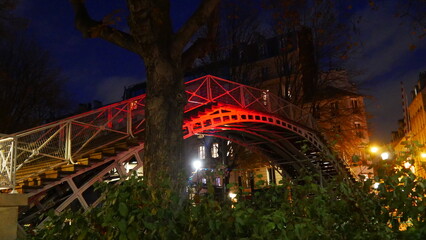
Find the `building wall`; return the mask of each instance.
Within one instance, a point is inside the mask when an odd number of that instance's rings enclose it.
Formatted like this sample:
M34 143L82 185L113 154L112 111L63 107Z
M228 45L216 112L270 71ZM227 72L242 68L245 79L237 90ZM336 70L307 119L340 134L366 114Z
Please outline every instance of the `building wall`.
M235 52L239 56L229 56L238 58L238 64L223 66L230 69L230 76L222 76L235 81L240 82L264 89L311 111L318 107L320 117L319 122L325 136L330 139L329 143L337 142L335 150L347 161L351 161L354 154L359 155L363 158L365 144L368 144L369 138L366 116L364 105L363 96L356 94L356 89L349 83L346 71L334 71L318 74L318 68L315 59L311 33L309 29L303 29L286 37L276 37L264 40L230 52ZM333 96L319 99L315 99L317 89L329 85L335 88L340 88L353 91L353 93L343 91L345 95ZM341 107L340 114L324 117L330 114L331 104L337 103ZM358 104L357 111L351 110L351 102L355 100ZM356 169L360 173L364 173L367 167L363 166L363 170Z
M366 159L366 148L369 143L369 134L363 96L340 96L342 97L331 99L326 99L318 102L315 115L322 132L326 139L341 158L349 164L356 175L362 174L366 176L372 176L373 172L367 165L362 165L361 162ZM359 162L354 161L355 157L353 156L358 156Z
M316 119L322 133L328 142L342 159L349 164L356 175L362 174L372 177L373 171L366 165L359 164L366 159L366 148L369 143L369 133L367 119L367 114L365 110L364 99L362 95L358 94L356 88L350 84L346 72L342 70L322 73L320 81L325 85L329 85L330 90L325 90L317 94L316 98L302 104L306 110L311 112ZM281 96L285 95L283 91L289 90L284 86L285 82L279 78L274 78L263 81L260 87L273 93ZM296 102L300 103L300 95L304 95L302 86L295 84L290 85L294 87L300 86L298 97L290 88L289 101L293 101L292 97L297 97ZM292 77L287 77L286 81L301 81L297 75ZM361 161L357 163L353 161L353 156L358 156ZM261 63L268 64L267 60ZM273 59L268 61L273 64Z
M418 143L423 145L426 144L426 113L425 109L426 95L426 88L424 88L416 94L409 106L408 111L410 119L411 130L408 136L410 141L417 141ZM424 167L422 167L423 163L421 161L421 157L419 156L415 158L415 173L419 176L426 177L426 171Z

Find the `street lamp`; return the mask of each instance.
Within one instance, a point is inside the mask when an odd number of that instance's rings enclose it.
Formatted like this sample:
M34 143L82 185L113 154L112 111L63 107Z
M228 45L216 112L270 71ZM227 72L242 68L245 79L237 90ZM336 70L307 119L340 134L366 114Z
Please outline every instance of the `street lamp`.
M237 195L238 194L231 192L230 191L229 196L232 202L236 202L237 201L236 197Z
M379 152L379 147L375 146L371 146L370 148L370 152L375 154Z
M406 169L410 169L412 165L411 163L407 161L408 162L404 162L404 166Z
M373 185L374 190L375 189L379 189L378 188L380 184L379 182L375 182Z
M380 155L383 161L384 160L388 160L390 157L390 153L388 152L382 152L384 153L380 153L382 154Z
M202 167L202 161L198 159L196 161L195 159L192 163L193 168L197 171Z

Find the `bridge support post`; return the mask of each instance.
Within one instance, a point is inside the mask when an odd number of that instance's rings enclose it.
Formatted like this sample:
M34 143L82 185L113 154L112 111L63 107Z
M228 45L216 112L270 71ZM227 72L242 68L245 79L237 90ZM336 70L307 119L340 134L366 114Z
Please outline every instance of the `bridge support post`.
M65 137L66 135L65 146L65 158L69 163L74 164L75 164L73 160L72 159L72 136L71 138L72 132L72 123L70 122L69 121L66 125L66 130Z
M0 233L1 239L6 240L13 240L17 239L18 235L18 206L26 206L28 203L28 197L23 194L0 194L0 217L1 221L0 228Z
M134 107L135 106L137 105L134 103L130 103L129 103L127 107L127 134L132 137L134 137L133 134L132 117L132 111ZM136 105L132 105L134 104L135 104Z

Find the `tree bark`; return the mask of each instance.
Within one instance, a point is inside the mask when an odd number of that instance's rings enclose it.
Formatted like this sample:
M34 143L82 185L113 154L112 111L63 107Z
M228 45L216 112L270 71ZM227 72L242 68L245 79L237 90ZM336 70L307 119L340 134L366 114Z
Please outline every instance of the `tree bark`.
M186 97L184 93L183 73L178 64L163 59L153 58L155 59L146 61L148 82L147 83L146 116L146 128L144 162L144 173L149 184L154 184L160 179L164 177L171 179L177 179L182 170L184 163L181 154L182 150L183 138L182 134L183 112L186 101Z

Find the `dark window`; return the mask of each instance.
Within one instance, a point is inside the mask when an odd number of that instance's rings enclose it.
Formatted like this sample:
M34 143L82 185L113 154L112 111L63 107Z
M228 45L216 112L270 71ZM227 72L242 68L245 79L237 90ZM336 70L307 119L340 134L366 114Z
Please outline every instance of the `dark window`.
M341 133L342 129L341 131L341 126L339 125L334 125L333 127L333 131L336 133Z
M321 116L320 111L320 107L319 105L315 105L313 109L313 117L319 119Z
M334 102L330 104L331 115L334 116L338 115L339 113L339 107L338 102Z
M351 102L351 106L354 113L358 113L359 112L359 108L357 99L352 99Z
M259 57L266 57L268 53L267 50L266 44L263 43L259 45Z
M262 67L261 70L261 77L264 81L265 80L269 78L269 68L267 67Z

